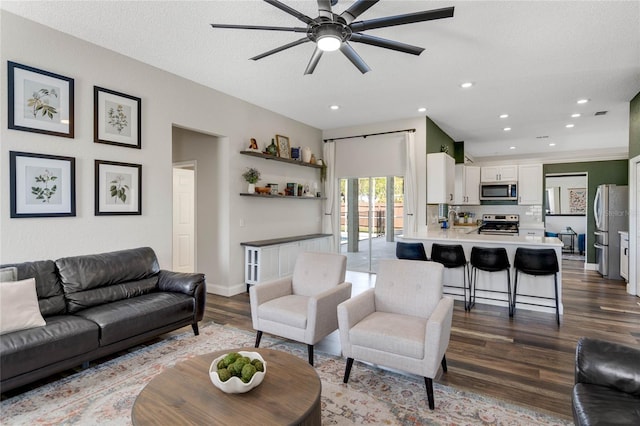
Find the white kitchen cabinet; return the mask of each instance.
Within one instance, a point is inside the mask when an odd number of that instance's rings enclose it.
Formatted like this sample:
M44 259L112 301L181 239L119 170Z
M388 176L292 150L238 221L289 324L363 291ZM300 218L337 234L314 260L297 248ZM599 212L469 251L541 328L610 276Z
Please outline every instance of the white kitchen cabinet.
M543 205L542 195L543 197L543 171L542 164L527 164L518 166L518 205Z
M504 165L502 166L486 166L481 168L481 182L492 182L509 181L514 182L518 180L518 165Z
M452 157L445 153L433 153L427 155L427 204L440 204L445 203L450 204L454 203L455 178L455 161Z
M455 167L455 183L454 204L459 205L480 205L479 191L480 181L480 167L471 166L467 166L463 164L457 164Z
M296 260L299 253L307 251L326 252L331 251L331 234L311 234L300 236L240 243L245 247L245 282L248 290L249 285L253 285L279 278L292 275Z
M620 232L620 276L628 282L629 278L628 279L629 261L629 236L627 232Z

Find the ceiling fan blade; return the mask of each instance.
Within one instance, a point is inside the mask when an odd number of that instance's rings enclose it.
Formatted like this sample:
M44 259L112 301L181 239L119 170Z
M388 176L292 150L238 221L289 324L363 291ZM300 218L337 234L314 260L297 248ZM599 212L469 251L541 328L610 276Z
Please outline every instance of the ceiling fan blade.
M354 33L350 36L350 41L371 45L388 49L416 55L420 55L424 50L424 48L403 43L386 39L364 34Z
M281 27L269 26L247 25L221 24L209 24L214 28L239 29L264 30L281 31L298 32L302 32L306 33L308 28L296 27Z
M316 47L304 73L306 75L312 74L314 71L323 53L323 51L317 47Z
M312 18L284 4L277 0L263 0L266 2L295 17L304 23L309 24L315 22Z
M340 15L346 22L346 24L350 24L352 22L360 15L366 11L371 7L376 4L379 0L358 0Z
M345 42L341 44L340 50L363 74L371 70L369 67L355 51L348 43Z
M253 60L258 60L270 55L280 52L287 49L304 43L310 41L306 36L305 38L303 38L287 44L271 50L256 56L255 56L249 59Z
M454 7L447 7L449 8L436 9L428 11L419 12L408 14L385 17L362 21L354 22L350 25L353 32L359 32L372 29L394 26L439 19L453 17L454 11Z

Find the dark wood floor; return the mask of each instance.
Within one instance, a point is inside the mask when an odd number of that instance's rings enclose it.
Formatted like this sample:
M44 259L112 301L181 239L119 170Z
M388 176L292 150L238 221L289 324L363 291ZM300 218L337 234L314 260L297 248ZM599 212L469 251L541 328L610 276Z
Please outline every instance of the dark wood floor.
M594 271L584 271L582 262L563 261L563 290L564 314L561 319L561 327L557 327L554 314L540 313L519 309L514 319L509 319L506 309L477 303L472 312L465 312L461 302L455 303L451 340L447 353L448 373L439 375L436 382L487 395L537 409L567 419L571 419L571 390L574 380L574 358L576 342L582 336L600 338L633 346L640 347L640 298L627 295L623 281L606 280ZM208 295L205 320L252 330L248 293L228 297ZM353 293L356 294L373 285L374 279L367 274L347 272L347 279L353 282ZM336 332L317 345L316 349L340 355L340 345Z

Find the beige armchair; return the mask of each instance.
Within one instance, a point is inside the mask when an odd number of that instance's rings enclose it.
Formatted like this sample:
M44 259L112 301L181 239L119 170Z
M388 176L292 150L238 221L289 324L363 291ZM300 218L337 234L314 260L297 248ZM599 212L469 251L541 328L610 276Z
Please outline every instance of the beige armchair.
M337 305L350 298L352 284L345 281L346 265L346 256L340 254L304 252L298 255L292 276L250 287L250 301L253 326L257 331L255 346L258 348L263 332L265 332L307 344L309 364L313 365L313 346L319 341L338 328L337 315Z
M440 366L447 372L445 353L449 342L453 311L453 298L443 297L443 265L428 261L385 259L380 261L375 286L343 303L338 306L338 318L342 351L347 360L343 382L347 383L354 359L416 374L424 377L427 390L429 408L434 410L433 381Z

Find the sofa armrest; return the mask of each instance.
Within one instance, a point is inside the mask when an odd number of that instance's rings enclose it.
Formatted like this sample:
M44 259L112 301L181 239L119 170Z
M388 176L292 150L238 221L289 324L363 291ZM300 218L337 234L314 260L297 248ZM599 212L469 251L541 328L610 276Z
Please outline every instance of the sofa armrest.
M626 346L614 342L582 337L578 342L576 349L575 374L575 383L595 384L612 388L625 393L640 397L640 349Z
M427 321L425 335L426 354L434 356L433 362L436 367L439 364L447 349L450 339L454 303L452 297L443 297L439 302L432 314Z
M181 273L164 270L160 270L158 277L158 287L160 291L184 293L195 298L195 304L194 321L197 322L203 319L206 299L206 288L205 275L201 273Z

